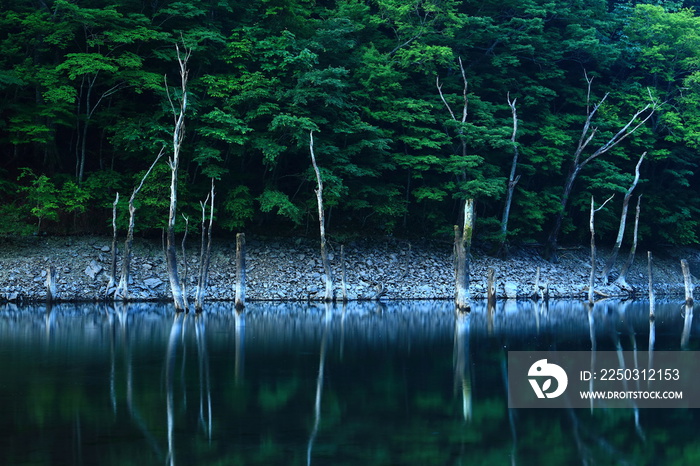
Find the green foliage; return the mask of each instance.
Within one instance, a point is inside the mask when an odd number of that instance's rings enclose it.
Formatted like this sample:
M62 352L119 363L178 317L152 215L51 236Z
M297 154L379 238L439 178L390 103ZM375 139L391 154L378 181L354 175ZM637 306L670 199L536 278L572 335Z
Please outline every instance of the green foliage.
M302 220L302 212L299 207L292 203L288 196L280 191L268 188L264 190L260 196L257 199L261 211L266 213L274 211L280 216L297 224L300 224Z
M37 232L41 232L42 221L47 220L58 220L59 206L59 202L58 191L54 183L45 175L37 175L29 168L22 168L17 181L25 181L29 184L20 187L20 191L26 194L26 201L31 215L37 218Z
M254 206L254 201L249 189L245 186L239 186L230 190L226 196L222 207L224 214L222 219L219 223L223 228L232 231L242 230L246 222L252 219L255 213Z
M512 120L505 96L517 98L519 161L508 236L512 241L542 241L559 207L563 180L567 175L589 105L609 94L595 118L596 133L590 147L605 141L652 97L662 104L648 124L585 169L573 187L562 240L578 241L587 234L587 199L625 191L639 153L648 151L639 188L647 198L641 232L659 231L665 242L693 244L699 197L697 190L700 138L700 21L697 12L674 2L539 1L460 2L455 0L310 2L305 0L230 2L181 1L156 3L52 0L40 6L8 1L0 15L0 148L4 155L0 181L10 187L20 175L21 189L4 189L2 209L21 225L38 222L49 231L87 231L86 225L109 229L111 204L118 190L124 200L160 148L172 146L173 114L163 80L167 77L171 97L177 95L176 41L190 49L188 117L182 154L179 208L194 217L212 178L216 179L223 229L272 228L278 222L298 228L315 213L314 178L309 159L308 136L313 129L325 187L324 202L330 211L330 234L373 231L449 236L463 198L476 198L479 208L476 238L492 236L502 215L512 154ZM162 228L167 211L169 178L166 164L160 165L138 198L140 231ZM604 239L616 229L613 208L598 217ZM462 123L463 83L458 57L467 77L467 116ZM436 77L455 116L451 117L437 91ZM588 97L583 71L594 80ZM125 205L120 205L120 225L125 223Z

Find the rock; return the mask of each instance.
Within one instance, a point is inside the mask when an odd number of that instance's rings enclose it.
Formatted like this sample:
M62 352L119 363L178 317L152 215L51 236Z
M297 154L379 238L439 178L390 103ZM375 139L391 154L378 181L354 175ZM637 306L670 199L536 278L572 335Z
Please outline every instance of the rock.
M101 252L110 252L111 250L110 246L105 245L100 248Z
M88 266L86 268L84 272L87 276L88 275L93 281L97 275L103 271L103 267L100 265L94 260L92 260Z
M517 298L517 291L518 287L517 283L511 282L507 282L504 286L505 297L511 299Z
M150 289L154 289L158 287L163 284L162 280L156 277L152 277L145 280L144 281L144 285L148 287Z

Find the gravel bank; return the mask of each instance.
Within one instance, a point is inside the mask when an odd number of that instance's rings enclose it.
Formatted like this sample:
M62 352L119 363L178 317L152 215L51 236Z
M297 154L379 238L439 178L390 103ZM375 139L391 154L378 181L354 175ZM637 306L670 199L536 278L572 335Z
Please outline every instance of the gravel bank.
M56 268L58 293L62 300L99 300L105 295L111 259L110 237L25 237L21 238L0 238L0 301L40 300L46 297L46 271L51 264ZM348 299L371 299L376 296L379 283L383 285L383 299L451 299L453 295L452 251L449 243L429 240L409 241L392 238L375 238L350 242L345 246ZM322 296L324 283L317 240L305 238L261 238L247 237L247 300L314 300ZM536 248L523 248L514 252L508 261L499 260L474 250L471 271L471 293L476 298L485 298L487 270L490 266L496 270L498 296L502 298L523 298L532 295L537 268L540 267L540 285L547 285L550 297L586 297L590 267L589 250L582 248L561 251L559 263L553 264L541 259ZM169 300L169 288L161 242L156 240L135 239L130 291L134 300ZM700 276L700 250L677 248L656 251L654 257L655 292L659 295L683 294L683 280L679 259L688 259L694 276ZM208 299L233 300L235 281L235 238L215 240L212 251ZM640 252L627 278L643 297L647 292L647 270L646 251ZM198 257L198 241L191 240L188 255L188 291L194 292ZM340 298L340 245L333 244L330 249L333 272L336 278L336 295ZM602 287L599 283L595 289L609 296L623 296L627 294L615 286ZM601 250L598 254L601 270L608 251Z

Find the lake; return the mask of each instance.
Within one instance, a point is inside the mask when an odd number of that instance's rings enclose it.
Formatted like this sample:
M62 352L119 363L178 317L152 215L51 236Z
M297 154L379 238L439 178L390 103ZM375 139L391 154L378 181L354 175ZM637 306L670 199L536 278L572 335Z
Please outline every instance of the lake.
M0 464L31 465L205 464L210 465L522 465L603 464L680 465L700 463L700 416L696 410L668 409L508 409L506 367L508 350L647 350L651 342L655 350L698 350L698 324L678 301L656 301L656 320L650 326L648 302L602 301L591 310L582 302L551 300L547 303L504 301L489 312L485 303L476 303L470 315L456 315L451 302L370 302L342 305L252 303L239 315L230 304L210 303L202 315L174 315L170 304L62 304L51 307L0 305Z

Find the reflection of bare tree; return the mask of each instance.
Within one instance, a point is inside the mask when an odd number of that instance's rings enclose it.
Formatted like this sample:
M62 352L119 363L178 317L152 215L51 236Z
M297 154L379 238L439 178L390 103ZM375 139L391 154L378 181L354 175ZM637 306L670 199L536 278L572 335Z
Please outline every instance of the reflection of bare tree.
M686 303L684 310L685 310L684 317L684 324L681 339L681 349L688 349L689 341L690 336L693 317L693 305Z
M332 318L332 313L330 304L326 302L325 307L324 327L320 350L319 368L318 372L314 410L314 424L309 439L307 450L307 465L311 465L311 458L313 447L319 428L321 416L321 401L324 379L324 374L326 354L326 349L328 342L330 325Z
M178 343L178 338L182 333L184 313L176 313L173 324L171 328L166 354L166 381L167 403L167 424L168 452L167 463L171 465L175 465L174 425L174 403L173 398L175 362Z
M590 371L595 373L596 357L596 352L597 344L595 330L595 323L594 306L589 304L588 305L589 339L590 337L591 348ZM593 391L594 385L593 387L594 382L592 376L589 380L589 391ZM594 401L592 397L590 400L590 406L591 412L593 409Z
M512 440L511 455L511 465L513 466L517 465L517 445L518 443L515 416L516 412L514 408L507 407L508 417ZM501 369L502 377L504 382L505 392L508 399L507 403L509 407L511 404L510 392L508 378L508 371L506 361L507 360L505 352L501 352Z
M212 416L211 389L209 365L209 360L207 350L205 329L206 327L205 323L206 313L198 313L195 318L195 331L197 343L199 370L200 393L199 414L200 422L210 441L212 434Z
M465 422L471 421L472 413L472 384L470 366L470 357L469 334L471 313L455 312L455 318L454 339L453 352L454 380L455 392L460 391L462 398L462 414Z
M162 457L162 452L155 438L148 428L135 403L133 376L132 339L129 335L129 329L128 308L126 303L116 303L113 309L114 313L117 317L121 343L124 357L124 364L126 371L126 401L129 414L132 420L144 436L152 449L159 457ZM110 377L110 389L113 406L113 410L116 414L117 407L116 403L115 374L115 369L116 351L112 343L112 351ZM106 312L110 316L109 321L112 325L116 322L112 313ZM112 333L112 337L117 330L116 325Z
M244 372L244 351L245 329L245 316L242 310L234 310L235 326L235 376L235 384L239 385L242 380Z

